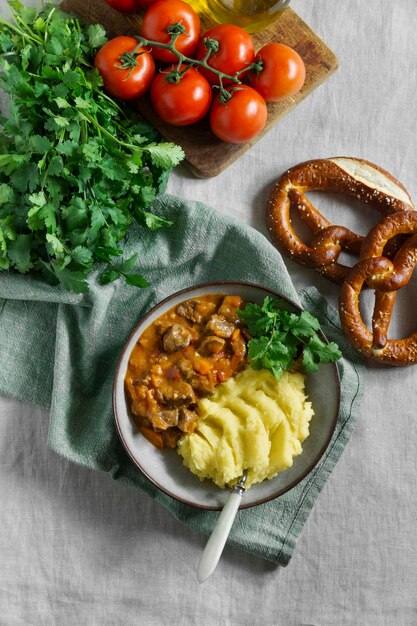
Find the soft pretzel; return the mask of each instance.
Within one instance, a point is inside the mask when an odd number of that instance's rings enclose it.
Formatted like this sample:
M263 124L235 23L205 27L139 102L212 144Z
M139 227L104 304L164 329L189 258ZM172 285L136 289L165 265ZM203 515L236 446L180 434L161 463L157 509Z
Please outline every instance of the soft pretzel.
M409 282L417 261L417 211L407 211L385 217L365 238L361 251L361 260L353 267L342 286L339 303L339 310L342 327L347 337L354 347L366 357L391 364L402 366L417 363L417 331L405 339L397 340L386 339L397 291ZM362 319L359 307L359 295L365 283L375 289L375 305L372 320L372 333L368 329ZM388 241L399 234L409 236L392 261L381 255Z
M275 185L268 203L267 214L268 229L273 240L280 249L298 263L315 269L338 284L342 282L351 269L337 262L342 249L358 254L362 243L363 237L342 226L334 226L314 207L305 195L305 192L318 190L336 192L355 197L385 214L389 214L414 209L412 201L405 187L386 171L365 160L346 157L335 157L304 162L288 170ZM312 232L313 237L310 247L302 242L292 228L290 214L291 206L298 211L302 219Z

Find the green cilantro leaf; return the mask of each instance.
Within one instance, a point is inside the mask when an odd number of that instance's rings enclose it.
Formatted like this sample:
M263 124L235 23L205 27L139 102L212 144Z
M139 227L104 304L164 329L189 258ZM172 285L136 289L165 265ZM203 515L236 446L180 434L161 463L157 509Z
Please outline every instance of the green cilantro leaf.
M162 143L148 145L145 149L150 155L153 164L164 169L169 169L179 164L184 158L184 152L181 147L167 142L160 142Z
M92 258L92 251L84 246L76 246L71 253L71 256L74 262L80 265L88 265Z
M270 333L274 329L274 324L278 317L278 311L271 308L271 298L266 297L262 306L262 307L255 303L248 303L244 310L239 310L238 313L247 326L251 335L257 337L261 335Z
M144 212L145 222L148 228L152 230L156 230L162 227L171 226L173 222L162 217L149 212Z
M66 290L75 292L76 293L86 293L89 289L88 284L86 278L86 273L82 271L76 271L65 268L60 270L55 269L55 275L58 280Z
M100 274L100 275L99 279L101 284L104 285L111 283L120 278L120 273L110 267L106 269Z
M149 286L148 282L142 275L130 272L135 268L137 262L138 254L135 254L122 263L116 266L111 264L109 264L108 268L101 273L100 278L101 284L107 284L116 280L121 277L124 277L126 283L132 286L143 288Z
M16 235L14 223L14 216L9 216L0 220L0 247L3 251L7 251L7 240L13 241L16 239Z
M259 338L255 338L250 341L248 347L248 357L255 369L260 369L262 366L265 355L266 355L269 344L269 339L266 337L261 337Z
M320 330L320 325L317 319L307 311L303 311L300 315L296 314L289 314L288 328L292 333L295 336L301 339L311 337L313 337L318 330Z
M50 250L50 253L53 254L58 257L62 255L64 252L64 246L57 236L54 234L50 233L46 233L45 237L47 242L51 245L49 246Z
M326 344L316 335L311 338L311 339L303 351L303 365L306 371L313 372L317 370L320 363L329 363L341 358L342 354L338 346L333 342Z
M32 243L32 235L28 234L18 234L14 241L9 244L8 251L8 255L13 265L19 272L26 273L31 267L30 255Z
M125 274L124 276L125 280L128 285L134 286L142 288L149 286L149 282L142 276L138 274Z
M44 154L48 152L51 148L52 144L49 138L45 136L37 135L33 135L35 136L30 137L30 142L31 148L33 153L38 154Z
M65 99L59 96L60 97L55 98L55 101L58 107L58 108L63 109L69 108L70 106L69 102Z
M98 48L103 46L107 41L106 32L102 25L98 24L91 24L86 30L88 38L88 43L91 48Z
M122 274L130 272L135 266L137 261L138 255L139 254L134 254L128 259L122 263L117 266L117 269L120 274Z
M0 206L9 202L10 202L13 196L13 190L9 185L5 183L1 183L0 186Z

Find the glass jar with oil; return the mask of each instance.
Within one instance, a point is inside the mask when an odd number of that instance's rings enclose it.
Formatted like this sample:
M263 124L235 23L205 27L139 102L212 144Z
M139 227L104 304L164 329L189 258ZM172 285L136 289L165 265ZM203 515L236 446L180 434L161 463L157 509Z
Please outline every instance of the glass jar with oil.
M289 4L291 0L191 0L190 3L196 11L203 15L208 17L213 23L229 23L234 24L243 28L249 32L255 32L264 28L274 21Z

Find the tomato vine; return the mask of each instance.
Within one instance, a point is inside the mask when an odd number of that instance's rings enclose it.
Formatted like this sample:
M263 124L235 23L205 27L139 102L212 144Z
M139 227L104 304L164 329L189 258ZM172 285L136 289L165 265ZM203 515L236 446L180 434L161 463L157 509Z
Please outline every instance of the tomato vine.
M151 48L157 47L171 52L177 57L178 61L176 68L165 71L167 81L173 83L178 83L186 71L191 67L202 67L216 75L219 82L217 86L220 90L220 100L225 103L233 96L233 92L243 83L240 79L241 75L250 72L261 73L263 68L263 62L259 60L249 64L242 69L231 75L211 67L208 63L210 56L218 51L218 42L208 37L204 37L204 44L207 50L203 59L197 59L186 56L177 49L175 44L179 36L185 32L184 26L180 23L176 23L166 28L171 37L169 43L162 43L139 36L134 37L138 42L137 47L130 52L124 53L121 57L121 68L134 67L136 62L135 57L137 51L144 47ZM226 90L224 83L225 80L230 81L236 86L234 88Z

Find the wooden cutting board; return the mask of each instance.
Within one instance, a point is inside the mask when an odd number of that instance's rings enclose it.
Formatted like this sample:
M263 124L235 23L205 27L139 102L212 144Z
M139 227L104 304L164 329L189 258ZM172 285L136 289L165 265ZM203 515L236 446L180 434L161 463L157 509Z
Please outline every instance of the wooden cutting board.
M267 28L253 35L255 50L272 41L284 43L296 49L306 64L306 80L303 89L294 96L279 103L268 104L268 119L264 131L249 143L236 145L225 143L215 137L211 131L206 119L194 125L186 127L175 127L165 123L155 113L147 96L143 97L138 103L138 108L142 115L152 123L166 139L180 145L184 150L189 168L198 177L209 177L216 176L235 161L283 117L317 87L325 81L338 67L337 57L292 9L287 8L277 20ZM136 35L140 32L141 16L128 17L112 9L102 0L64 0L61 6L63 10L76 13L87 22L98 22L104 25L109 37L125 34ZM203 31L211 25L202 19Z

